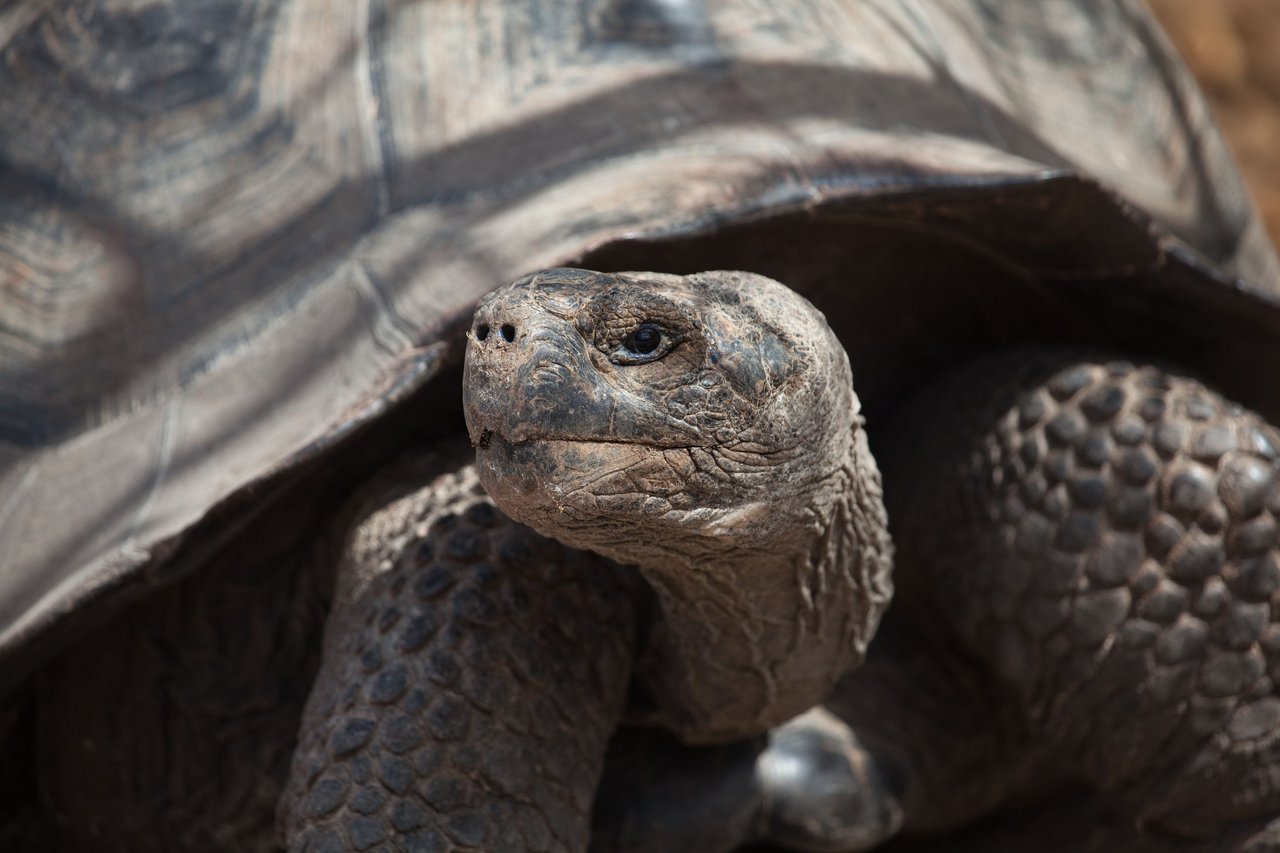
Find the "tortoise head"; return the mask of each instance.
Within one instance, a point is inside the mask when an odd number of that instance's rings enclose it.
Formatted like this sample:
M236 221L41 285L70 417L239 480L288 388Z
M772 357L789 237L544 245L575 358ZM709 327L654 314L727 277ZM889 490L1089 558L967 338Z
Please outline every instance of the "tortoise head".
M468 338L463 403L482 483L501 508L517 520L573 546L588 548L624 562L651 563L665 554L720 554L775 545L797 527L809 532L833 498L822 493L847 460L858 417L846 355L820 313L806 300L773 280L744 272L712 272L686 276L555 269L528 276L489 295L478 307Z

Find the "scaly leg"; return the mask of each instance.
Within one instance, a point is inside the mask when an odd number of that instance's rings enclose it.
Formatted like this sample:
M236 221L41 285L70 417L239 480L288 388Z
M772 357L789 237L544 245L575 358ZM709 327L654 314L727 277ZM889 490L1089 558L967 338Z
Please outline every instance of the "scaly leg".
M990 359L950 378L904 414L886 473L899 557L899 589L922 629L980 659L1015 698L1047 773L1076 775L1124 805L1143 826L1176 835L1209 837L1280 812L1280 553L1276 546L1276 515L1280 510L1280 478L1276 478L1280 434L1263 420L1189 379L1154 368L1051 354L1022 353Z
M326 635L322 669L307 706L288 788L281 802L281 821L290 851L365 850L387 842L401 850L584 851L588 843L589 815L606 745L622 715L636 636L634 585L618 567L600 558L567 549L511 522L483 496L470 468L441 477L368 517L350 541Z

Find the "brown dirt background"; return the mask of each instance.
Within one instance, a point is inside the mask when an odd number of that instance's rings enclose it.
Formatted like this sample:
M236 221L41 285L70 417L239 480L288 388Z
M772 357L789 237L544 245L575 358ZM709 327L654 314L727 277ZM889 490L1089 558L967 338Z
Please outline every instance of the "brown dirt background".
M1248 185L1274 243L1280 244L1280 0L1148 0L1149 4L1203 86L1215 116L1237 158Z

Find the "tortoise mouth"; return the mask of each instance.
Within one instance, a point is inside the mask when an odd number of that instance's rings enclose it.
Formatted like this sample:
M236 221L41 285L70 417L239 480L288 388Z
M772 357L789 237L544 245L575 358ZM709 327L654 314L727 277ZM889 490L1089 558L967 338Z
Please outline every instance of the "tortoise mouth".
M523 447L538 444L548 444L561 443L575 445L625 445L646 447L657 451L674 450L684 450L711 446L711 443L667 443L655 438L598 436L567 436L550 431L544 433L536 432L516 437L509 436L499 430L488 427L481 427L477 434L471 436L471 446L477 450L487 450L496 442L511 447Z

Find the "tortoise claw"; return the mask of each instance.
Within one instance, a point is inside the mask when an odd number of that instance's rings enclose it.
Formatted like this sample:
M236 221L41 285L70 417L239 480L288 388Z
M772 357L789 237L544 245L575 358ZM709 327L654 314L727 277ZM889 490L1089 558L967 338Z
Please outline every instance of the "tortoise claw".
M885 767L866 749L849 727L822 708L816 708L771 731L768 746L757 763L757 777L763 800L760 828L761 837L786 848L809 853L849 853L871 849L891 839L902 826L903 814L898 794Z
M691 747L658 730L627 730L612 741L594 811L591 851L613 853L722 853L756 842L809 853L852 853L876 847L895 836L904 821L898 793L888 766L867 750L848 726L821 708L808 712L771 731L768 736L721 746Z

